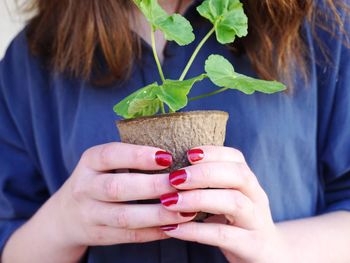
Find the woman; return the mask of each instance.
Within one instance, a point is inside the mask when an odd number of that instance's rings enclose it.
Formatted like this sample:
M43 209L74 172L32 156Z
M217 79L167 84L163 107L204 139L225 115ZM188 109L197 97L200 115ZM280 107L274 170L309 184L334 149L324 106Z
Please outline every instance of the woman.
M170 175L160 171L171 164L171 154L156 148L117 143L112 106L130 92L154 80L157 75L149 45L146 23L129 0L52 1L38 0L33 2L39 11L27 27L13 42L0 66L0 144L0 205L2 262L181 262L309 262L349 262L350 222L350 116L349 65L350 53L346 46L346 4L336 5L335 1L300 1L294 0L244 1L251 27L249 37L235 44L234 49L219 45L213 37L197 58L188 76L201 73L204 60L212 53L222 54L234 64L238 72L285 80L290 76L290 92L268 96L259 94L248 96L232 92L194 102L185 110L216 109L229 111L231 117L227 132L226 147L200 146L189 150L188 155L192 165ZM165 74L170 78L176 78L193 51L194 45L184 48L166 42L158 34L158 50L162 57ZM184 13L194 26L198 40L208 32L209 24L197 14L195 9L199 1L161 1L161 5L169 12L176 10ZM119 170L124 168L144 170L159 170L159 175L131 174ZM198 210L216 215L201 223L191 222ZM160 198L162 204L130 204L126 201ZM211 86L204 83L193 90L193 96L210 90Z

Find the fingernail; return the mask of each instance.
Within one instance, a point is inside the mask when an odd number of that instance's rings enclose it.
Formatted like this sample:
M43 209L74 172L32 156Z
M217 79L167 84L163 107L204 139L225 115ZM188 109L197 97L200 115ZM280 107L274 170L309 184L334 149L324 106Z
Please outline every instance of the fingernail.
M204 158L204 154L203 150L199 149L192 149L188 151L187 154L189 161L193 163L196 162L200 161Z
M172 157L171 153L164 151L157 151L155 155L155 160L158 165L166 167L170 166L172 163Z
M172 231L177 229L178 228L178 224L173 224L175 225L168 225L159 227L162 228L160 229L166 232L168 231Z
M178 193L168 193L170 194L165 194L160 197L160 200L161 202L164 206L169 207L169 206L177 204L179 197Z
M181 169L170 173L169 176L169 180L171 185L177 186L184 183L187 179L187 173L185 169Z
M182 212L179 214L183 217L193 217L198 213L196 212Z

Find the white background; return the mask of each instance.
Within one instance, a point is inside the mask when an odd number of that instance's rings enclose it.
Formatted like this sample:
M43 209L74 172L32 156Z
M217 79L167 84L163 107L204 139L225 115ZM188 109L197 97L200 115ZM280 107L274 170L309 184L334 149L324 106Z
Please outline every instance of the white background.
M23 13L19 10L17 8L15 4L15 0L0 0L0 60L4 54L7 47L11 41L16 35L23 27L25 19Z

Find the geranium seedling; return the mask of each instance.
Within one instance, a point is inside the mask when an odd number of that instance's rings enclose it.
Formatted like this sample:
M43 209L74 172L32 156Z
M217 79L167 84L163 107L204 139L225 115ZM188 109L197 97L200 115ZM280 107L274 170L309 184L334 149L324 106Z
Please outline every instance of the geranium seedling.
M221 55L210 55L203 66L204 73L190 79L184 79L200 50L214 33L218 42L224 45L233 43L237 37L241 38L248 34L248 18L244 12L243 5L239 0L206 0L196 8L199 14L211 22L213 26L197 46L178 80L173 80L165 78L156 50L155 37L155 31L159 30L163 33L166 40L173 41L182 46L192 43L195 39L192 26L188 20L179 14L168 15L164 9L158 4L157 0L133 0L136 5L146 18L150 25L151 29L152 50L162 83L154 82L136 91L124 99L114 106L114 110L116 114L128 119L146 116L151 116L160 113L166 113L166 109L164 105L167 105L169 112L175 112L183 108L191 101L210 96L231 89L235 89L247 94L253 94L255 91L270 94L285 90L286 86L280 82L261 80L257 79L235 72L233 65ZM188 95L194 84L208 77L217 88L212 92L189 99Z

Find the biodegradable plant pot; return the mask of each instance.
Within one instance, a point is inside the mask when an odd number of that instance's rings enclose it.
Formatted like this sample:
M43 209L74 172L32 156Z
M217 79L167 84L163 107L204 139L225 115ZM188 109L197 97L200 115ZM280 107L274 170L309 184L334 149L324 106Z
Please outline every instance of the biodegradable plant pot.
M173 164L170 168L160 172L170 172L184 167L190 165L187 156L187 151L192 148L203 145L208 145L223 146L226 133L226 126L228 118L228 113L221 111L193 111L191 112L184 112L167 114L148 117L142 117L134 119L118 121L117 125L120 135L121 141L125 143L158 147L173 154ZM193 221L202 221L209 216L207 213L199 212ZM156 203L160 200L145 200L137 202L143 204ZM161 171L142 171L145 173L158 173Z
M148 117L142 117L134 119L118 121L117 125L120 135L121 141L125 143L158 147L173 154L173 165L165 171L173 171L189 165L186 153L191 148L203 145L209 145L222 146L225 140L226 128L228 117L228 113L221 111L194 111L190 112L182 112L166 114Z

